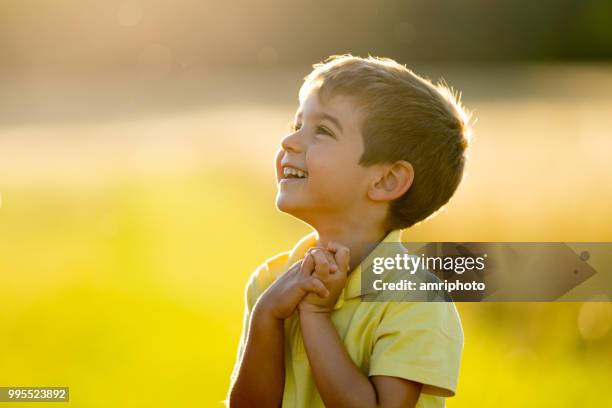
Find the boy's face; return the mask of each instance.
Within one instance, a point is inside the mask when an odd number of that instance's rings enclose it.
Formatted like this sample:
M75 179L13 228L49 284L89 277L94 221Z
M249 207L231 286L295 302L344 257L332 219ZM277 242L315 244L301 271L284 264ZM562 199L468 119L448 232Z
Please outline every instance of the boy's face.
M293 131L282 140L282 148L277 155L276 168L278 185L277 206L281 211L289 213L312 225L316 224L318 220L328 217L346 216L362 205L367 199L366 191L372 175L371 170L358 164L364 148L361 132L361 115L357 106L350 97L339 95L333 96L324 101L320 100L315 88L301 104L296 114Z

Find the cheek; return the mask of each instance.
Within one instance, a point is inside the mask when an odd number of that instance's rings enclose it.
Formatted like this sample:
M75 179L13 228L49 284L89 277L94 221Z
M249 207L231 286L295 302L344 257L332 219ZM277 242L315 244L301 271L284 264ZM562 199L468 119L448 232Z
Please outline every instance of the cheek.
M335 196L342 196L359 194L363 183L364 175L358 162L359 158L356 155L343 151L318 150L314 149L308 152L306 159L313 188L331 198Z

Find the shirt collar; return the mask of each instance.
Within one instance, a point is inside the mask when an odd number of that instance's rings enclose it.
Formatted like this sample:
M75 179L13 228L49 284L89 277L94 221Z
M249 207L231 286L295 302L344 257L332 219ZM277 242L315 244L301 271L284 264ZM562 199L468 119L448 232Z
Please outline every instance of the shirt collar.
M363 267L368 268L371 264L373 259L372 254L380 252L383 243L401 243L401 229L396 229L389 232L385 237L363 261L353 269L348 276L346 285L335 306L335 309L339 309L343 304L345 300L356 298L361 296L361 275ZM314 231L304 237L296 244L291 252L286 266L288 268L296 262L304 257L308 250L316 245L317 241L317 233Z

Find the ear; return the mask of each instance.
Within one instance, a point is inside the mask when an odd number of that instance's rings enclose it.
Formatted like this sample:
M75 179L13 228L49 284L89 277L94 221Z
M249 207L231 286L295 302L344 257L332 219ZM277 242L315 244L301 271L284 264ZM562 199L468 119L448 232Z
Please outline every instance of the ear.
M375 201L392 201L402 196L411 186L414 180L414 170L412 164L404 160L400 160L391 164L387 164L382 167L379 176L371 184L368 190L368 197Z

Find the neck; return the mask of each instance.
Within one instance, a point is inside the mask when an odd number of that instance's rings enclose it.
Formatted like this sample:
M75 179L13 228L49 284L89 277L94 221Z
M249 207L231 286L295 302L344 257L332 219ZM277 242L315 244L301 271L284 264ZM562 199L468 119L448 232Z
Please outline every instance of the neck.
M350 272L366 257L373 248L370 244L377 244L383 240L388 233L382 226L377 223L369 223L362 220L361 222L336 224L332 223L325 223L325 225L317 225L315 228L318 237L317 244L321 246L326 246L328 242L333 241L348 247L350 254Z

